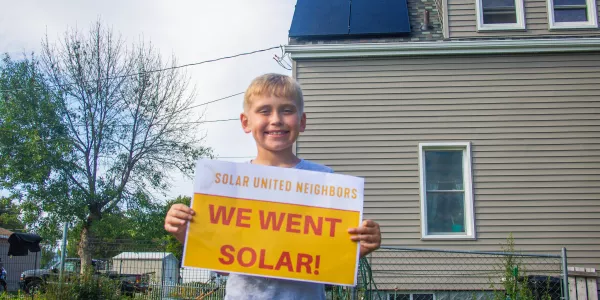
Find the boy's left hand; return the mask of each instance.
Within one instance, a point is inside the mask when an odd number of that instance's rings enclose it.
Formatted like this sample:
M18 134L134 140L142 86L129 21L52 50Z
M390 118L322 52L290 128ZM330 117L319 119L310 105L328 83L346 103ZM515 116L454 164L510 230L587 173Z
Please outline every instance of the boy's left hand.
M352 235L351 240L360 242L360 257L363 257L376 250L380 248L381 242L381 234L379 224L371 220L364 220L359 228L351 228L347 231Z

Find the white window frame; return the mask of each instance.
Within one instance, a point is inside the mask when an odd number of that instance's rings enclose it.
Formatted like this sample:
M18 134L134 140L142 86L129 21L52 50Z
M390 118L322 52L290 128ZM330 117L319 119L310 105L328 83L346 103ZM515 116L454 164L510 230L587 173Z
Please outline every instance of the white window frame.
M387 294L387 300L393 300L393 297L397 295L410 295L410 299L413 300L417 300L413 298L415 294L421 295L428 294L426 295L431 295L433 296L433 300L436 300L437 298L435 293L427 292L423 292L411 293L403 292L393 293L391 292Z
M548 16L549 30L564 29L577 29L598 28L598 22L597 11L596 0L586 0L588 16L588 22L555 22L554 7L553 0L547 0Z
M518 30L526 30L526 25L524 13L524 0L515 0L516 19L517 23L501 24L483 24L483 5L482 0L475 0L476 4L477 26L477 31L495 31Z
M419 163L420 185L421 219L422 240L433 239L463 239L476 240L473 192L471 142L439 142L437 143L419 143ZM427 221L427 197L424 150L459 150L461 148L463 152L463 179L464 185L465 229L465 233L455 234L433 235L428 234Z

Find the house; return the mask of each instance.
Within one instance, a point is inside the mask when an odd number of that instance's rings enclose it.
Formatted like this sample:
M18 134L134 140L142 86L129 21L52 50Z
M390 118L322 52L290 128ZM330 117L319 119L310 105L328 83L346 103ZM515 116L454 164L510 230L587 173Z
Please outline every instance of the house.
M600 269L600 31L598 24L599 0L363 0L341 1L297 0L286 52L293 61L293 75L303 87L309 128L297 141L296 153L301 157L331 166L336 172L364 177L366 181L364 217L376 220L382 225L383 244L389 246L459 250L498 251L511 232L519 251L527 253L557 254L566 246L569 266ZM391 276L379 289L389 292L396 288L402 289ZM413 284L410 290L435 290L437 286ZM405 260L396 264L411 264Z
M9 237L13 234L13 232L4 228L0 228L0 263L5 269L7 273L7 289L10 291L17 291L19 288L19 282L21 273L27 270L37 269L41 268L41 255L39 254L29 252L27 256L8 256L10 245L8 242ZM0 286L0 291L3 289Z
M123 252L112 258L111 267L111 271L121 274L149 275L151 283L156 284L175 284L179 282L179 263L177 258L172 253L162 252Z

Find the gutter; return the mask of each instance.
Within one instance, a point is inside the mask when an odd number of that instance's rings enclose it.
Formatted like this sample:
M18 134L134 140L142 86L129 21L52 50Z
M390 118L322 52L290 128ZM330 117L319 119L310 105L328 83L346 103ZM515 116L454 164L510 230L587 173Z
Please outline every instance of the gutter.
M492 54L523 53L542 53L575 52L600 51L600 38L557 38L553 39L490 40L466 41L407 42L385 43L330 44L285 45L284 50L294 60L328 58L386 57L393 56L418 56L441 55Z

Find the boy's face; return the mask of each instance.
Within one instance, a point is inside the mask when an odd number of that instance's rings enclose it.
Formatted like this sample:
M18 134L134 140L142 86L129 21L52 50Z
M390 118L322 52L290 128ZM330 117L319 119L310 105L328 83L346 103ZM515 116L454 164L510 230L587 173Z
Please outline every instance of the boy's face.
M291 149L300 132L304 132L306 125L306 117L305 113L299 114L299 109L295 101L291 99L272 96L259 96L251 99L246 111L241 114L242 127L246 133L252 133L258 147L271 152L279 152Z

